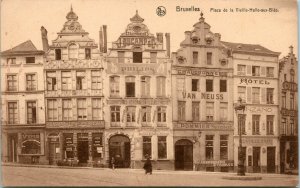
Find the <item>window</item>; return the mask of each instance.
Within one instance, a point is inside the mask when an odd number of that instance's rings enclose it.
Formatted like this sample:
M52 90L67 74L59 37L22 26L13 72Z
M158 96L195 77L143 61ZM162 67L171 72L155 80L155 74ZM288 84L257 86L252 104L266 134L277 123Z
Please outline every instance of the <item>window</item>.
M29 134L24 134L24 132L21 136L21 153L24 154L41 154L41 148L40 135L39 133Z
M199 116L200 110L199 105L200 107L200 102L192 102L192 120L195 121L199 121L200 120Z
M26 77L26 90L28 91L32 91L37 90L36 83L36 75L34 74L27 74Z
M91 80L92 84L91 86L92 90L97 90L101 89L101 75L100 71L96 70L92 70L91 73Z
M81 90L86 89L86 73L83 71L77 71L76 74L76 90Z
M206 135L205 148L206 161L207 160L213 160L213 145L214 135Z
M7 75L7 91L17 91L17 75Z
M12 65L16 64L16 58L7 58L7 63L8 65Z
M101 114L102 113L101 110L101 99L99 98L96 98L92 99L92 119L95 120L100 120Z
M61 72L61 78L62 86L62 90L71 90L72 88L71 72Z
M110 107L111 113L111 122L120 122L120 106L112 106Z
M292 117L290 120L290 133L293 137L294 133L294 128L295 130L294 124L294 120Z
M177 91L180 92L185 91L185 79L183 78L177 78Z
M206 92L213 92L213 80L207 79L206 82Z
M166 78L164 77L157 77L157 97L162 97L166 96L165 86Z
M85 48L85 59L91 59L91 49L89 48Z
M142 76L141 79L141 97L150 97L150 77L146 76Z
M252 66L252 76L260 76L260 67L258 66Z
M135 97L135 77L127 77L125 78L126 86L126 97Z
M281 121L282 127L282 133L283 135L287 135L287 131L286 118L282 118L282 123Z
M125 52L123 51L118 51L118 63L125 63Z
M185 101L178 101L178 121L185 121Z
M47 90L49 91L53 90L57 90L56 77L56 72L46 72L46 78Z
M151 144L151 136L143 136L143 158L146 159L146 156L151 156L152 151Z
M129 107L126 107L127 118L127 122L135 122L136 120L135 115L136 109L136 107L132 107L128 106Z
M62 102L62 109L63 121L68 121L72 120L72 113L73 115L72 111L73 107L72 109L72 103L71 99L63 99Z
M273 123L274 121L274 115L267 115L267 124L266 122L267 128L267 135L273 135L274 133Z
M294 100L294 93L290 93L290 109L293 110L295 106L294 103L295 105Z
M30 124L35 124L37 119L36 114L36 102L34 101L30 101L28 102L27 103L27 123Z
M156 63L157 61L157 52L150 52L150 63Z
M142 122L151 122L151 106L142 106L141 113L142 111Z
M258 87L253 87L252 90L252 102L258 104L260 103L260 98L259 100L260 92L260 88Z
M47 100L47 117L48 115L47 120L50 121L57 121L58 119L58 112L57 114L58 110L57 112L58 107L57 104L57 100L55 99L51 99Z
M199 79L192 79L192 91L199 91Z
M267 77L274 77L274 67L268 67L266 68L267 72Z
M77 116L78 118L76 119L81 120L87 120L87 114L86 103L86 99L77 99Z
M282 107L285 108L286 108L286 92L282 92Z
M214 115L214 103L212 102L206 102L206 121L213 121L214 117L213 119Z
M8 124L17 124L18 122L18 106L17 102L9 102L7 103L8 107L8 118L7 116L8 122L7 120Z
M294 83L295 73L295 72L292 68L290 71L290 82Z
M260 133L260 124L259 126L260 122L260 115L252 115L252 134L255 135L259 135Z
M267 88L267 104L274 104L273 97L274 89L272 88Z
M142 63L142 52L133 52L133 63Z
M227 121L228 113L228 103L222 102L220 104L220 121Z
M69 59L77 59L78 57L78 48L76 44L73 44L69 45L68 51Z
M227 92L227 80L220 80L220 92Z
M61 49L55 49L55 60L61 60Z
M242 65L238 64L237 71L237 75L246 75L246 65Z
M287 74L284 74L284 81L288 80L287 79Z
M245 119L246 121L246 115L244 114L238 114L238 125L239 123L238 130L238 135L240 131L241 131L241 134L246 135L246 128L245 121L246 123ZM241 130L240 129L241 127Z
M207 52L207 64L210 65L212 64L212 53L211 52Z
M228 135L220 135L220 160L228 160Z
M119 96L119 83L120 77L116 76L111 76L110 79L110 86L109 84L110 90L110 96Z
M157 121L160 122L166 122L166 107L157 107Z
M243 103L247 102L246 101L246 87L244 86L238 86L238 97L240 97L241 98Z
M35 57L26 57L26 64L34 64L35 62Z
M167 149L166 136L158 136L158 159L166 159L167 157Z
M193 64L198 64L198 52L193 52Z

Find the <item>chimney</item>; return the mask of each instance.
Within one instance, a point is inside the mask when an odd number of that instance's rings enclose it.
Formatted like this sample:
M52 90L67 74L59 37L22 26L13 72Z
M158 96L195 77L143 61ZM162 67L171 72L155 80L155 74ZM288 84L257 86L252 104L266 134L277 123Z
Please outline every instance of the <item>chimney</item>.
M102 54L103 52L103 32L102 27L100 27L99 34L99 49Z
M107 53L107 26L105 25L103 25L103 53Z
M163 43L163 33L156 33L158 42Z
M46 52L48 51L49 47L47 33L47 31L42 25L41 30L41 35L42 39L43 51Z
M165 33L166 41L166 45L167 55L170 59L170 33Z

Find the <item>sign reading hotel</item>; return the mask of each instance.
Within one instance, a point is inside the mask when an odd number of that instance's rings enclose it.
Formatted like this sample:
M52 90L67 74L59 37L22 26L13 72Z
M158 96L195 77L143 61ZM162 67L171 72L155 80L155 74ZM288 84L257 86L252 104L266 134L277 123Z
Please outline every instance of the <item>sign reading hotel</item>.
M255 79L245 78L241 78L240 81L239 85L240 84L244 84L248 85L251 84L249 85L253 84L266 85L270 85L270 82L266 80L262 79Z
M212 70L190 69L177 69L177 74L180 75L189 75L206 76L222 76L227 77L227 72L223 72Z
M137 64L137 65L130 63L131 64L119 63L109 63L108 66L107 73L110 74L116 74L135 75L141 75L139 74L148 75L158 74L161 75L166 75L167 73L167 65L166 63L152 64Z
M215 123L201 122L199 123L174 123L174 129L188 129L205 130L233 130L233 124L231 123Z

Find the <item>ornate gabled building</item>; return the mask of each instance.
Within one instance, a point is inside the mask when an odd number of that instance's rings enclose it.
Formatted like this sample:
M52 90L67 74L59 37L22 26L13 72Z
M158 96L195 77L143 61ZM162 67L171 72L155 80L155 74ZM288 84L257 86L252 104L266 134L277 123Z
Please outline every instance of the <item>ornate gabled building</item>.
M94 40L89 38L89 33L84 30L78 21L78 17L71 7L71 11L66 15L67 21L63 24L63 29L59 32L57 37L50 46L48 45L47 32L43 27L41 28L43 45L46 55L46 60L44 68L46 121L46 144L47 148L46 153L50 164L54 164L59 160L63 160L72 159L82 165L90 165L103 162L104 155L103 140L104 123L103 104L103 80L102 82L103 72L102 59L98 48Z
M105 150L106 160L108 164L112 157L115 157L117 167L122 167L141 168L143 161L149 155L153 161L154 169L173 169L173 146L172 113L170 97L171 97L171 76L170 72L171 66L170 62L168 61L170 49L170 35L166 33L166 41L167 51L164 47L164 40L163 33L159 33L155 36L151 34L147 26L143 23L144 19L137 12L131 19L125 30L116 41L112 43L112 47L108 51L106 59L107 63L105 68L107 74L104 85L108 88L105 89L106 102L105 111ZM107 46L105 44L100 46Z
M298 173L298 148L299 150L298 143L298 75L298 62L296 57L293 52L293 48L294 47L290 46L290 53L286 56L279 60L279 108L280 112L279 117L280 145L280 162L281 166L280 173Z
M2 145L1 149L3 162L34 163L47 163L47 158L45 154L45 145L44 141L45 135L45 124L44 91L43 72L44 52L41 50L37 50L33 43L29 40L11 49L1 52L1 135L1 141Z
M172 93L173 119L175 158L175 169L182 170L221 171L233 171L233 100L232 96L233 84L233 70L232 63L229 58L227 50L220 41L221 37L220 33L213 33L210 29L210 25L206 23L202 13L198 23L193 24L194 30L185 32L185 38L180 44L180 48L177 52L172 54Z
M222 42L225 47L227 48L233 63L233 80L234 86L231 92L234 105L238 105L239 97L246 109L234 111L234 163L236 169L238 162L239 134L240 132L242 135L242 157L246 168L246 172L273 173L278 172L279 168L279 151L278 108L278 61L278 57L280 53L269 50L260 45L252 44L233 43L229 42Z

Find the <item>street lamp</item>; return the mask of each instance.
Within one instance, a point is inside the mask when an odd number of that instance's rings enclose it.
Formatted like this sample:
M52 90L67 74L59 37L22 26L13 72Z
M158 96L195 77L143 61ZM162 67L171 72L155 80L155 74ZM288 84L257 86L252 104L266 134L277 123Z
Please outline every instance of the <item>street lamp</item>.
M237 175L240 176L245 176L244 158L242 151L242 131L243 117L241 117L238 113L239 111L243 111L241 112L244 113L245 107L245 106L242 102L241 96L240 98L239 96L238 103L235 107L236 115L237 113L238 123L239 140L238 155L238 164Z

